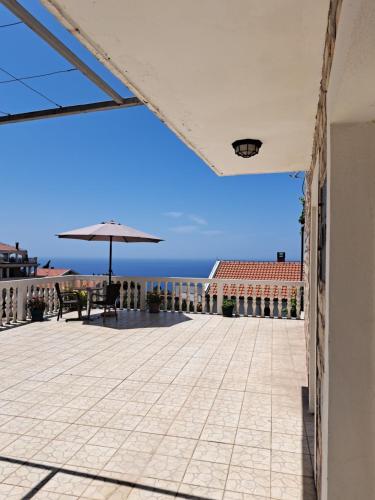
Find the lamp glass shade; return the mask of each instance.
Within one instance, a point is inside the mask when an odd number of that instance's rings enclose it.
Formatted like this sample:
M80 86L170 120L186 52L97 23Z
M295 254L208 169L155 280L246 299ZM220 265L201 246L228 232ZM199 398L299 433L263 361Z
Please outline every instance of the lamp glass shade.
M238 140L232 143L233 149L234 147L235 154L244 158L248 158L258 154L260 148L262 144L261 140L249 139L241 139L243 140Z

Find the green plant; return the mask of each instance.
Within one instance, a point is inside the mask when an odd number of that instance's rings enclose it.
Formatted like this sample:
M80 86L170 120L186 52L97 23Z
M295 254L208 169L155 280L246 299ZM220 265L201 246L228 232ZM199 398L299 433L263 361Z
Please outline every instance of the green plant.
M222 312L223 316L230 317L233 315L233 311L235 307L236 303L235 300L228 298L227 299L223 299L222 308Z
M88 292L85 290L78 290L77 293L78 293L80 302L83 307L85 307L87 304L88 296Z
M156 292L149 292L147 296L147 303L148 305L152 304L156 304L160 305L162 302L162 298L160 294Z
M35 310L44 311L46 307L46 304L44 300L38 297L33 297L35 298L31 298L28 302L28 308L31 310Z
M301 203L302 209L301 207L301 212L300 216L298 220L301 225L304 225L305 223L305 196L299 198L299 199Z
M292 297L291 300L291 317L296 317L297 315L297 301L296 297Z
M223 299L222 307L226 309L233 308L234 308L236 304L235 300L231 299Z

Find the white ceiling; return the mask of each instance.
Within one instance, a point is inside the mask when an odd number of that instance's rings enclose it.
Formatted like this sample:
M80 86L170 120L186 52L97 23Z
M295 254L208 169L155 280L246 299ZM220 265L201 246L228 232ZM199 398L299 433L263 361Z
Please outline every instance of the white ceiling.
M328 0L123 0L42 0L45 5L101 60L139 97L190 147L219 175L296 171L308 169L310 164L328 11ZM235 139L254 138L264 142L259 155L246 160L235 156L231 144Z

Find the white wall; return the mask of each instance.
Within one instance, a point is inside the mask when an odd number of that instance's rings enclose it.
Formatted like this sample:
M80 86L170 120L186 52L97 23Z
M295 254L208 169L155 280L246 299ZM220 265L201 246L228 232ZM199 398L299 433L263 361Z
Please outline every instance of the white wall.
M329 189L329 232L328 339L329 353L328 376L329 392L328 416L327 500L375 500L375 123L370 123L331 125L330 159L328 167Z

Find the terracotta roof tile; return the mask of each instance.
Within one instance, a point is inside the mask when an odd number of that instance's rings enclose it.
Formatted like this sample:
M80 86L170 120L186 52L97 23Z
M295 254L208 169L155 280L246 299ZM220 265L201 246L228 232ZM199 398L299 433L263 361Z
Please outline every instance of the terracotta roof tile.
M22 253L26 251L20 248L18 250L15 246L6 244L0 242L0 252L20 252Z
M245 261L220 261L213 277L223 279L265 280L276 281L300 281L301 264L298 262L267 262ZM252 286L248 286L245 292L245 285L239 285L239 293L242 297L247 291L247 296L253 296L255 291L257 297L261 295L268 297L279 297L279 290L277 285L257 285L254 291ZM224 295L231 295L235 296L237 292L237 286L229 284L224 286ZM287 287L282 286L280 291L284 299L287 295ZM212 285L212 293L217 293L216 285Z
M38 268L37 271L36 276L39 277L51 277L62 276L67 273L72 271L71 269L57 268L47 268L49 269L42 268Z

